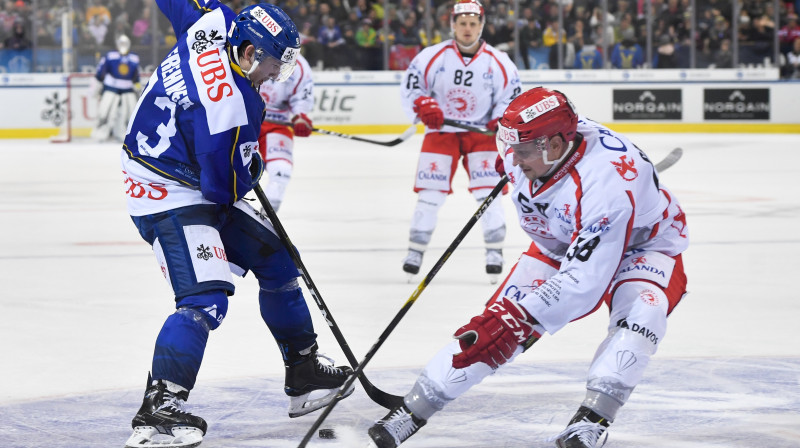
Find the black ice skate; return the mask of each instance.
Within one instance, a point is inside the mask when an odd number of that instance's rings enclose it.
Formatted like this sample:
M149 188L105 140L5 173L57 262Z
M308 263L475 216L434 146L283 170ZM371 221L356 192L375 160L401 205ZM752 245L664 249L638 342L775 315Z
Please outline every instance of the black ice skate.
M417 417L404 405L390 411L382 420L378 420L373 426L369 428L368 433L375 447L380 448L395 448L416 433L420 428L426 424L426 420Z
M201 418L184 411L183 406L188 397L189 392L179 386L160 380L154 384L148 374L148 381L142 406L132 421L133 433L126 442L125 448L137 448L148 447L171 448L176 447L189 448L199 446L207 429L207 423Z
M412 276L418 274L421 266L423 256L423 252L413 249L409 249L408 253L406 257L403 261L402 270Z
M606 430L611 422L603 418L587 407L581 406L568 425L566 429L552 439L558 448L598 448L603 446L608 436ZM601 442L598 441L605 432L605 436Z
M301 416L322 408L330 402L347 379L354 372L349 366L333 366L333 360L316 352L316 345L309 354L300 356L286 363L284 392L290 397L289 417L293 418ZM350 396L354 389L353 385L345 392L344 397Z

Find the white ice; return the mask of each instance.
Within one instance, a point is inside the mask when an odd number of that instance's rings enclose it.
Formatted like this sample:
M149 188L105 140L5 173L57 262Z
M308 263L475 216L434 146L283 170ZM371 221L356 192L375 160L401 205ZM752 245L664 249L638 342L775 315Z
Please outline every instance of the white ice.
M0 447L121 447L130 432L130 421L140 404L155 338L174 302L148 245L142 241L126 212L118 145L80 141L60 146L42 141L0 140L0 310ZM692 243L684 258L691 292L670 317L668 331L641 384L612 426L606 447L800 447L800 349L797 336L800 300L793 278L798 272L800 209L800 135L633 134L634 141L656 161L677 145L684 148L684 157L661 178L680 198L688 218ZM407 246L408 226L416 197L411 191L421 135L393 148L316 135L297 141L294 177L279 216L356 357L360 360L422 281L422 274L409 283L400 268ZM603 309L540 341L527 353L436 415L405 447L548 447L547 438L562 429L584 397L584 373L607 325L607 310ZM259 316L254 279L239 279L224 324L211 335L197 385L189 400L190 410L210 422L203 447L296 447L318 414L288 419L279 352ZM493 290L484 273L481 231L476 226L430 284L367 367L366 374L378 388L402 396L431 355L449 340L453 331L480 311ZM370 401L360 388L339 404L322 427L336 427L338 440L313 439L309 446L332 447L364 446L366 429L387 411ZM460 170L421 270L427 272L477 208ZM516 225L510 200L503 198L509 230L504 252L507 268L529 243ZM343 354L307 292L322 350L345 363Z

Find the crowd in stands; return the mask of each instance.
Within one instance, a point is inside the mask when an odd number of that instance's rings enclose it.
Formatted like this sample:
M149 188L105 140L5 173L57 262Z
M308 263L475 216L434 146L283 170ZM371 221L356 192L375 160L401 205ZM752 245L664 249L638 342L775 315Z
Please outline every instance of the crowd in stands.
M509 54L522 69L553 68L585 69L610 68L680 68L733 67L736 56L739 66L778 64L784 77L800 78L800 27L798 20L800 0L778 0L779 23L775 23L775 2L771 0L741 0L739 14L733 18L732 0L695 0L697 12L692 34L691 0L651 0L652 21L649 41L646 20L648 9L646 0L607 0L607 13L603 13L600 0L519 0L519 13L513 11L513 1L484 0L486 19L483 39ZM450 37L449 15L454 0L391 0L386 8L381 0L276 0L292 18L300 31L304 55L316 69L381 70L384 66L384 44L388 47L390 69L403 69L420 49ZM112 48L121 33L130 36L135 51L157 45L159 58L176 42L174 34L152 0L73 0L73 42L80 51L100 55ZM61 14L67 7L67 0L0 0L0 49L19 50L62 46ZM236 11L254 2L250 0L223 0ZM775 32L778 37L780 51L779 62L774 60ZM734 31L738 40L738 52L734 55ZM519 49L515 49L515 31L518 35ZM545 57L531 62L531 55ZM559 3L564 7L559 15Z

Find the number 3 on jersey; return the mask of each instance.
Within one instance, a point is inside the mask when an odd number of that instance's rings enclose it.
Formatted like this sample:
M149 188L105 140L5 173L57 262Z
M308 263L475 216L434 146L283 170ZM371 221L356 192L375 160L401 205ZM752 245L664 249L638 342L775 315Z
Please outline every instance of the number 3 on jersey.
M139 150L149 156L156 158L170 147L170 138L176 135L175 114L176 104L166 97L159 97L155 99L154 104L162 110L169 110L169 118L166 124L162 123L157 126L156 131L159 137L158 143L153 148L146 142L150 137L139 131L136 137Z
M571 261L574 257L581 261L587 261L591 255L593 251L598 245L600 241L600 236L596 236L588 241L581 237L578 237L574 245L572 246L573 250L566 255L567 259Z

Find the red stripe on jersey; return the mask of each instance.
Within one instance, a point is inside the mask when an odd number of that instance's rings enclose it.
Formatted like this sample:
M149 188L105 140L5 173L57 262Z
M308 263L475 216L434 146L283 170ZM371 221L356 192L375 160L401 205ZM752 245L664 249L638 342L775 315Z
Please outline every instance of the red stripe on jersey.
M575 220L575 224L576 228L571 238L571 244L577 237L577 236L582 229L581 219L582 213L582 204L581 200L583 195L581 179L579 174L576 170L572 170L570 174L572 179L576 186L575 197L576 195L576 209L574 213Z
M504 81L503 88L507 87L508 81L508 76L506 72L504 67L497 57L493 52L487 50L486 53L490 55L493 59L494 58L503 75Z
M669 215L669 206L671 203L671 198L669 194L664 190L658 190L663 194L664 194L668 201L667 206L664 210L662 214L662 219L667 219ZM656 223L653 228L649 236L649 240L650 239L654 238L657 234L660 227L660 223Z
M442 53L451 48L451 46L445 46L434 55L427 65L424 72L425 88L428 89L427 76L429 71L434 62ZM453 47L458 55L458 51L455 45L455 41L453 41L452 49Z
M551 187L572 170L577 163L583 156L587 146L585 140L581 140L580 144L573 154L569 157L562 167L557 170L541 187L539 187L535 193L532 190L533 186L533 182L530 183L531 193L531 197L533 197L541 192L545 191Z
M484 41L485 42L481 42L481 44L476 52L471 58L469 63L465 64L465 66L467 66L472 63L472 61L476 60L481 53L485 51L484 50L486 46L486 42ZM458 54L461 55L460 51L458 51ZM463 64L463 57L461 57L462 62ZM456 45L456 50L458 50L457 47ZM454 46L455 44L455 39L454 41Z
M531 257L541 261L555 269L560 269L561 263L550 258L545 255L541 252L536 244L532 242L525 254Z
M292 92L292 96L293 95L297 93L297 89L303 80L304 78L304 73L303 65L301 64L297 64L297 65L300 69L301 73L297 83L294 88Z

